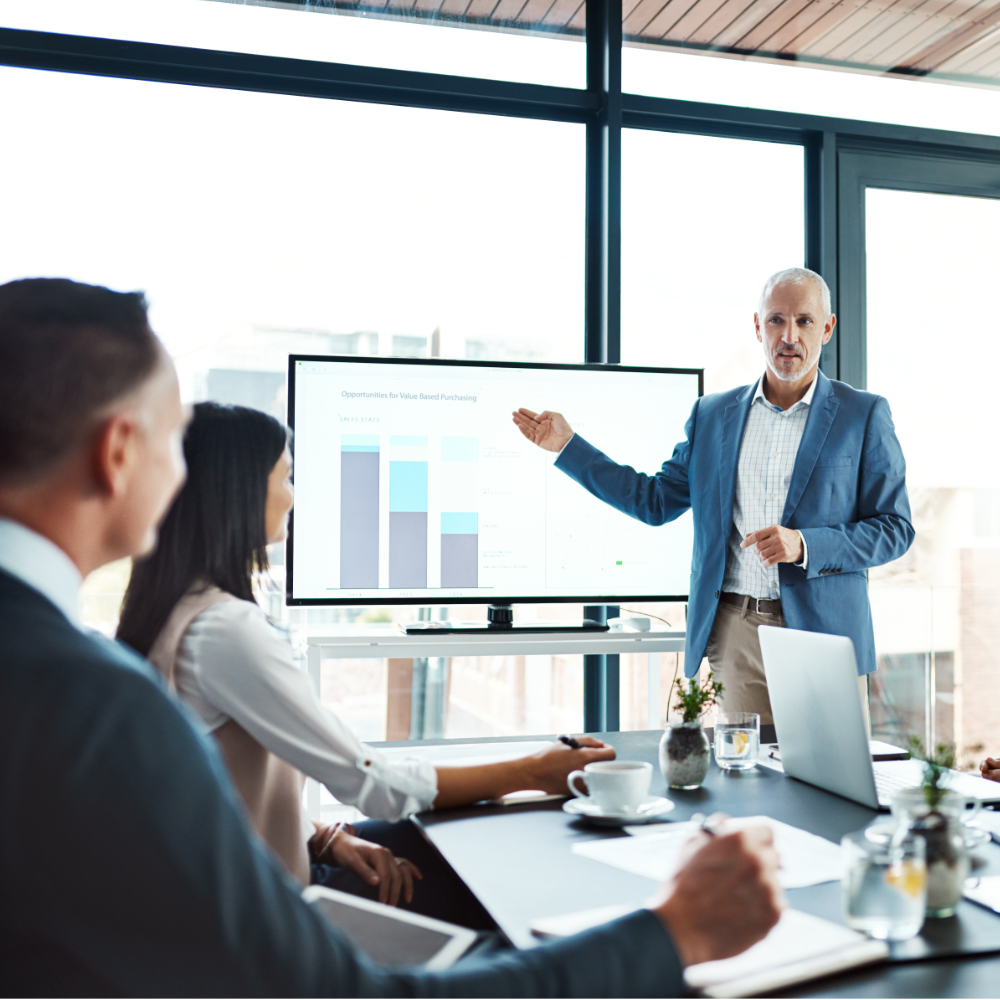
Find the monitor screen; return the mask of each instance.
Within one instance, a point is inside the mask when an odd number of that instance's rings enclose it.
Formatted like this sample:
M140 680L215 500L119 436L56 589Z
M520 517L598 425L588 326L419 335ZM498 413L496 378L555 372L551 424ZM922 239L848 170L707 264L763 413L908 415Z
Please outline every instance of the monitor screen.
M612 604L627 600L686 599L692 550L691 512L662 527L650 527L597 500L554 465L556 456L526 441L511 419L517 407L562 412L575 431L615 460L652 475L671 454L703 385L701 370L292 355L289 361L289 420L294 432L295 503L287 551L287 599L289 604L442 604L567 601Z

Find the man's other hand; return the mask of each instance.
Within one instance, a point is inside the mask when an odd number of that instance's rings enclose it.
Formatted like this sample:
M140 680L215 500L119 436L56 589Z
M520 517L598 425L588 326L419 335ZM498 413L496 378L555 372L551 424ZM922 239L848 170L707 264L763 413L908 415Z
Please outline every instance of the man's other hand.
M1000 782L1000 759L996 759L991 757L988 757L980 763L980 769L982 777L995 781Z
M537 414L527 408L521 408L513 412L513 421L528 440L545 450L558 454L573 436L574 432L563 416L559 413L547 411Z
M741 953L764 937L778 921L786 902L777 877L779 858L774 849L771 830L765 826L756 826L714 836L702 832L688 844L686 858L672 879L665 885L661 899L651 908L664 923L684 966L730 957Z
M785 528L779 525L773 525L759 531L747 533L741 544L741 548L755 547L765 567L769 567L779 563L801 563L804 553L802 536L797 530Z
M569 794L567 782L569 774L576 770L581 770L588 764L598 761L613 760L617 754L613 746L586 736L577 738L581 748L575 749L559 741L535 754L522 760L528 772L522 787L541 790L551 794Z

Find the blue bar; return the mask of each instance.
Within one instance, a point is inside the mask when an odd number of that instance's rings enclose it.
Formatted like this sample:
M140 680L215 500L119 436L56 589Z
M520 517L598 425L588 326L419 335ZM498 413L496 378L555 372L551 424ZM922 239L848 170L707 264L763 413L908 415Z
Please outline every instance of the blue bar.
M390 445L404 447L424 447L428 446L428 436L391 435L390 438Z
M442 437L442 460L449 462L478 462L478 437Z
M357 448L363 448L366 450L378 450L379 446L379 435L363 434L341 434L342 450L354 450Z
M478 535L478 514L474 512L441 512L441 534L459 534Z
M389 508L390 512L405 513L426 513L428 500L428 462L390 461Z

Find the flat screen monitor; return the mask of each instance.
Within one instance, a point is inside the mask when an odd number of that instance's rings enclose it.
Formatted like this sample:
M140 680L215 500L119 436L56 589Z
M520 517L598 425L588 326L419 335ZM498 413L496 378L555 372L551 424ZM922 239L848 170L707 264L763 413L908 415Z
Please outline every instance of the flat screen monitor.
M292 605L477 604L569 602L601 604L687 599L693 533L690 511L664 527L650 527L597 500L554 465L555 456L526 441L511 419L517 407L562 412L576 432L617 461L652 475L671 454L703 386L702 370L294 355L289 358L289 422L293 430L295 499L286 557L287 602Z

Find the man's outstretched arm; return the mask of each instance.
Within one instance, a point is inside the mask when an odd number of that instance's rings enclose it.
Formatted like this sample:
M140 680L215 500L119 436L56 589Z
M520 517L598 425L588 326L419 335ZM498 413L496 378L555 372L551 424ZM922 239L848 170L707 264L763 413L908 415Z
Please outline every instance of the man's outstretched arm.
M685 426L685 440L677 445L672 456L653 477L639 472L631 467L618 464L573 431L568 422L561 414L548 411L536 414L524 408L513 412L514 422L526 438L545 450L559 454L556 466L601 500L632 517L651 525L661 525L677 518L691 507L688 469L696 426L698 405L697 401Z

